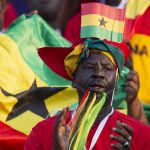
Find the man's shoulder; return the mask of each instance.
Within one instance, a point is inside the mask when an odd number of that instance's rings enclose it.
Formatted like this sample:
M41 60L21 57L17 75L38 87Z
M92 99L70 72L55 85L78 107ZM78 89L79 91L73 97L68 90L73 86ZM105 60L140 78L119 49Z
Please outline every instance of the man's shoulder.
M36 125L33 129L34 130L45 130L49 129L54 126L55 122L56 122L57 116L54 116L49 118L42 120L44 121L41 121L38 123Z
M114 114L115 114L116 118L120 120L120 121L125 123L135 128L147 128L150 132L150 127L147 125L143 123L128 115L126 115L116 110Z
M56 116L50 117L38 123L33 129L39 129L37 128L42 129L40 128L47 129L47 128L52 129L53 128L56 122L58 115L54 115ZM68 122L70 118L72 112L70 112L72 111L68 112L67 119L66 121Z

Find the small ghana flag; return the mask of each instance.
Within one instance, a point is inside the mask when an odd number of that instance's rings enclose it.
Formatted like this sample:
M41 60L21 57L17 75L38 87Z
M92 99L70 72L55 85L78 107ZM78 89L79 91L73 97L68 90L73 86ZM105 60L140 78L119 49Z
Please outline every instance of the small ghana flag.
M94 37L102 39L106 39L111 41L120 42L121 42L123 38L124 28L125 10L123 9L119 9L108 6L103 4L97 3L87 3L81 5L81 38Z

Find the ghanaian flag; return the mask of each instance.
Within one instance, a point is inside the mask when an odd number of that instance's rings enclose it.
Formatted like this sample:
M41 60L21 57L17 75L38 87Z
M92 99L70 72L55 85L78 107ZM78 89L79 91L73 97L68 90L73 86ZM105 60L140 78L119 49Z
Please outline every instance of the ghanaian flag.
M42 120L48 116L48 115L52 116L56 114L58 110L75 103L77 99L76 93L70 86L71 83L56 74L46 66L43 62L39 57L36 49L40 47L49 46L63 46L67 47L71 45L71 44L54 31L51 27L46 24L38 15L34 15L30 17L23 15L16 20L4 34L0 35L0 100L0 121L25 134L28 135L32 128L38 122Z
M150 79L149 81L150 75L150 71L149 67L150 61L150 29L149 25L150 11L150 6L149 6L145 13L140 17L135 25L136 25L134 28L134 33L131 38L131 43L134 51L133 52L133 61L135 70L139 72L139 75L141 83L141 87L139 92L139 96L143 103L144 102L146 104L150 104L150 99L149 95L150 91Z
M98 3L87 3L81 5L81 38L94 37L102 39L106 39L112 41L121 42L123 38L124 27L125 11L124 9L119 9L102 4Z
M150 123L150 94L149 96L150 90L150 69L149 64L150 66L150 28L149 24L150 12L150 5L142 16L140 16L135 25L134 30L133 28L134 33L131 38L131 44L133 48L133 55L132 53L134 69L139 73L140 80L140 84L139 97L143 104L144 104L146 113Z

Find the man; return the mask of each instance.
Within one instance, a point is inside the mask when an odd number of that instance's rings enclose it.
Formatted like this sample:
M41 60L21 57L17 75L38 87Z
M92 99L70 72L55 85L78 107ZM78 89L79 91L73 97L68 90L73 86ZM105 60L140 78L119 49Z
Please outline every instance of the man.
M57 18L56 15L57 17L58 12L58 8L59 8L61 4L60 2L62 1L58 0L37 0L39 1L35 0L28 0L27 3L30 11L37 10L38 10L39 15L45 20L46 20L48 24L53 25L51 26L55 27L55 22Z
M82 148L98 150L100 149L105 150L117 149L120 150L125 150L129 149L134 150L142 150L140 149L148 150L150 146L150 128L147 126L135 120L130 117L120 113L113 109L112 105L113 97L114 92L118 78L123 67L124 59L123 54L119 48L120 46L123 51L124 47L120 44L106 41L86 39L82 44L80 44L74 48L43 48L39 50L39 55L49 67L58 74L72 81L73 85L77 90L79 98L79 106L76 112L69 112L68 114L66 109L57 117L50 118L40 123L35 127L33 129L25 145L25 149L36 150L40 149L46 150L50 149L63 150L68 150L71 144L72 138L70 141L70 134L73 128L75 128L74 124L72 124L70 129L68 124L70 121L76 123L82 119L83 114L77 115L81 105L83 106L85 97L87 90L96 95L96 104L102 101L101 95L106 95L104 104L95 119L89 131L85 144ZM81 111L86 114L89 103L90 105L92 101L88 97L87 101ZM79 131L80 123L79 126L74 131L75 133ZM83 130L89 125L87 124L83 125ZM94 118L94 115L90 116ZM82 139L79 140L82 142ZM117 45L117 47L113 45Z

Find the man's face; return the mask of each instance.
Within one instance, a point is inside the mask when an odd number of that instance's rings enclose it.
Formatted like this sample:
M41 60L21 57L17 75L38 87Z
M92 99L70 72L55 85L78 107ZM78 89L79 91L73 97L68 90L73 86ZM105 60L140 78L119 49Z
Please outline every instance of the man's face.
M102 54L98 52L96 53L91 53L86 61L80 63L77 69L75 74L74 81L84 89L85 89L89 88L91 92L92 91L98 93L104 92L108 92L114 88L116 76L116 69L115 65L111 62L109 58L103 54ZM77 87L78 92L80 92L81 89Z

